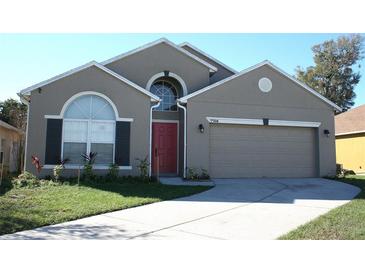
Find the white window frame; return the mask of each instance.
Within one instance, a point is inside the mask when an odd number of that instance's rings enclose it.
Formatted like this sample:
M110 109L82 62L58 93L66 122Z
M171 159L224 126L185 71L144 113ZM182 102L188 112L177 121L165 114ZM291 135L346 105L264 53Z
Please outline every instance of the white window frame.
M93 95L98 96L105 99L110 104L114 111L115 115L115 120L91 120L94 121L104 121L102 122L109 121L115 123L113 136L114 140L113 151L113 162L115 165L115 139L116 121L134 122L134 118L120 117L117 109L115 105L111 99L102 93L94 91L82 91L72 96L65 102L59 115L44 115L44 119L62 119L64 124L64 120L79 120L86 121L90 119L80 119L64 118L64 115L69 105L75 100L79 97L86 95ZM77 164L65 164L66 169L83 169L83 165ZM109 165L101 164L96 164L93 168L96 170L104 170L109 169ZM64 125L63 123L62 133L61 156L63 160L64 130ZM131 170L133 169L131 165L126 166L118 166L119 170ZM43 168L46 169L52 169L57 165L44 165ZM28 117L29 119L29 114Z
M172 86L175 90L176 94L175 95L175 104L176 104L179 97L179 91L177 87L174 84L167 80L163 79L156 79L152 84L150 87L150 92L155 95L159 97L160 99L161 104L160 103L159 107L161 106L162 108L163 109L159 109L157 108L152 111L159 112L170 112L174 113L178 112L178 109L177 104L176 106L176 110L163 110L164 103L163 99L163 95L160 97L159 95L155 94L151 91L152 86L159 82L166 82ZM173 90L172 92L174 93Z
M183 96L187 96L188 95L188 91L187 86L183 79L178 75L172 72L169 72L167 76L173 78L176 80L181 84L182 88ZM157 79L161 78L166 76L165 73L166 72L161 72L152 76L147 83L146 88L146 90L150 91L151 87Z
M113 142L98 142L98 144L113 144L113 159L112 157L113 162L111 163L115 164L115 135L116 121L110 120L104 120L84 119L79 119L65 118L64 120L63 118L62 138L62 142L61 151L62 159L64 159L64 146L65 140L64 142L64 137L65 125L64 127L65 122L70 121L83 122L87 122L87 131L86 148L86 152L88 155L91 151L91 126L92 122L96 122L109 123L113 124ZM83 142L71 142L74 143L85 143ZM107 165L105 164L94 164L97 165Z
M116 113L114 110L114 116L115 116L114 120L108 120L92 119L92 114L93 96L99 96L94 94L90 94L85 96L90 96L90 98L89 119L83 119L65 118L63 119L62 136L61 157L63 160L64 158L64 145L65 141L64 140L65 122L71 121L80 122L87 122L87 127L86 148L86 154L89 154L91 151L91 127L93 122L100 123L112 123L113 125L113 142L97 142L100 144L113 144L112 157L112 164L115 164L115 135L116 121L115 119L117 118ZM69 106L70 105L77 99L73 99L75 100L69 102ZM108 100L107 99L107 103L113 108L113 104L112 106ZM66 113L68 108L66 108L64 112L64 114ZM104 164L95 164L96 166L99 165L106 165ZM75 143L82 143L80 142L72 142Z

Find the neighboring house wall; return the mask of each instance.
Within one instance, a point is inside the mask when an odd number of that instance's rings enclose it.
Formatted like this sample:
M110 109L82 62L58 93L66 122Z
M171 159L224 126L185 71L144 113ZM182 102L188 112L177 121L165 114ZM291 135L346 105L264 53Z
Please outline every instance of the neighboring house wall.
M17 131L0 126L0 151L3 152L4 170L5 172L9 171L14 172L18 171L20 163L22 135ZM1 169L1 164L0 167Z
M220 117L258 119L267 118L281 120L321 122L320 128L315 129L317 154L318 176L335 175L335 162L334 111L331 107L317 98L295 83L266 65L259 68L216 87L188 100L187 105L188 110L187 115L187 166L190 167L204 168L211 172L209 167L210 159L209 145L210 139L210 126L206 118L207 116ZM271 79L273 88L269 93L264 93L259 90L258 86L258 82L261 77L267 77ZM205 131L204 133L199 133L198 124L203 124ZM328 129L330 133L329 137L323 134L323 129Z
M336 136L336 160L337 164L342 164L344 169L352 170L357 173L365 173L365 133L361 134L356 134L348 135Z
M227 69L213 60L212 60L204 55L201 54L188 46L183 46L184 49L197 56L200 58L216 67L218 70L217 72L213 74L210 78L210 84L217 82L234 74L233 72Z
M134 54L125 57L112 63L106 64L105 66L119 74L144 88L146 88L147 83L151 77L158 73L165 71L170 71L180 76L185 82L189 93L209 85L209 68L202 64L194 60L170 46L164 43L161 43L154 46Z
M120 81L108 74L94 66L56 81L41 88L41 91L36 90L31 93L31 100L29 112L28 138L26 169L32 173L36 172L31 163L31 155L39 156L43 165L45 158L45 152L47 121L44 115L60 115L61 110L67 100L74 95L86 91L93 91L101 93L108 97L115 105L119 113L119 118L132 118L135 120L131 124L131 128L130 137L131 141L130 146L130 163L132 166L132 171L123 171L123 174L137 174L136 165L136 158L144 159L148 154L149 148L149 127L150 97L143 94L132 87ZM44 169L42 175L50 174L53 171Z

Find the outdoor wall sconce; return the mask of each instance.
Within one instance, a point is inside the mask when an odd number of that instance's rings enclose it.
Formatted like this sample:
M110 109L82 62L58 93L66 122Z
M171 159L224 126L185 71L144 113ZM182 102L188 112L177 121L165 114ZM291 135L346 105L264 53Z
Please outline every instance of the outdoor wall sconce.
M330 131L327 129L326 130L325 128L324 133L327 137L329 137Z
M200 132L203 133L204 133L204 128L203 124L199 124L199 126L198 127Z

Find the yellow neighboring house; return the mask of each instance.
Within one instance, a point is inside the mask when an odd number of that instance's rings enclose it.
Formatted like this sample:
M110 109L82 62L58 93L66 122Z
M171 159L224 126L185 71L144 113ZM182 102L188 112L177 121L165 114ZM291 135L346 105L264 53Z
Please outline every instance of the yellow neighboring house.
M365 105L363 105L338 115L335 118L335 125L336 147L336 160L337 164L342 164L344 169L352 170L357 174L361 173L365 173Z
M8 172L15 172L19 171L22 167L23 163L22 162L22 146L24 133L19 129L16 128L1 120L0 121L0 173L6 174Z

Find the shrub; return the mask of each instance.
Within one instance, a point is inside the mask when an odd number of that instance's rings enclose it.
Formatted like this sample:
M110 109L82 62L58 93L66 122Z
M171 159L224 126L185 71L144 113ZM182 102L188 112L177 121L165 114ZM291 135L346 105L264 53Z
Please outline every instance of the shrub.
M53 174L56 181L59 181L59 179L61 175L63 170L63 166L61 165L56 165L53 169Z
M343 165L341 164L336 164L336 175L338 176L343 175Z
M356 175L356 173L352 170L343 169L345 170L343 172L344 176L352 175Z
M12 180L12 183L15 188L26 187L31 188L40 186L40 182L37 177L29 172L25 171L25 172L21 174L17 177Z
M90 164L85 164L84 166L83 177L87 180L92 180L90 179L94 178L93 170L93 166Z
M199 176L199 175L196 168L194 168L188 167L187 170L187 179L190 180L198 180Z
M6 179L2 181L0 187L0 195L5 193L14 187L14 186L11 181L12 180Z
M201 170L200 179L206 180L210 179L210 175L209 175L207 170L202 168Z
M84 158L85 162L84 167L84 177L86 180L90 180L94 178L93 169L93 164L94 164L96 159L97 153L91 152L89 154L83 153L85 154L81 154L82 158Z
M210 177L206 169L201 168L199 171L197 168L193 168L189 167L187 170L187 175L186 179L189 180L197 181L200 180L206 180L210 179Z
M119 166L116 164L110 164L109 166L109 170L107 176L108 179L114 180L118 178L119 172Z
M344 169L342 164L336 164L336 176L338 177L342 177L350 175L356 175L356 173L352 170Z
M147 155L144 159L136 159L138 162L137 167L139 170L140 176L143 180L147 180L149 176L148 171L149 164Z
M56 165L53 170L53 174L56 181L59 181L60 178L64 169L65 169L65 164L70 160L66 158L66 159L61 160L60 163L61 164Z

